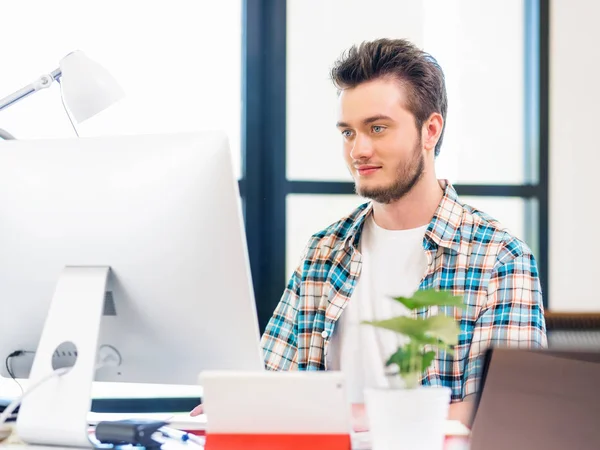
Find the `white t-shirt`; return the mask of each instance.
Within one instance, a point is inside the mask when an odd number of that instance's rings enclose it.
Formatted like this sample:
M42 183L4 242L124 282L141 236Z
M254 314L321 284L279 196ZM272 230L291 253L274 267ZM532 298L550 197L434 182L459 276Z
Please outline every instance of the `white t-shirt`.
M387 230L377 226L371 214L365 223L360 242L360 249L362 256L362 269L354 291L349 302L337 323L329 348L328 362L330 370L341 370L347 378L349 400L353 403L363 403L363 392L365 387L384 387L388 385L385 376L385 363L404 341L403 335L360 323L365 320L381 320L400 315L408 315L408 310L402 305L389 297L394 296L411 296L418 288L427 266L426 254L423 248L423 237L428 225L408 230Z

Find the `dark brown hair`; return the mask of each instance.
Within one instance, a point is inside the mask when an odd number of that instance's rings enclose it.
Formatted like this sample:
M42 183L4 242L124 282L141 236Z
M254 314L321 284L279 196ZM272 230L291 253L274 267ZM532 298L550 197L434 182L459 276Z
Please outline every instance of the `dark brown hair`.
M407 40L401 39L394 40L386 39L380 39L374 41L364 42L358 46L353 46L342 55L335 63L331 71L331 78L338 89L352 88L362 83L381 78L390 77L396 79L406 88L408 100L407 108L415 116L416 126L419 131L432 113L440 113L444 120L444 127L435 148L435 156L439 154L445 127L447 107L447 98L444 74L434 57L423 51Z

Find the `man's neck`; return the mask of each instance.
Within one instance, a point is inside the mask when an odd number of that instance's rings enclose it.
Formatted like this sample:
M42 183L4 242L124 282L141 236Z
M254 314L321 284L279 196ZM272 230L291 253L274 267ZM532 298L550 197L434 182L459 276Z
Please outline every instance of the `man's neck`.
M415 228L429 224L443 196L444 192L437 179L434 177L424 177L405 195L400 199L388 204L382 204L374 202L373 212L375 221L377 225L385 229L392 230L405 230Z

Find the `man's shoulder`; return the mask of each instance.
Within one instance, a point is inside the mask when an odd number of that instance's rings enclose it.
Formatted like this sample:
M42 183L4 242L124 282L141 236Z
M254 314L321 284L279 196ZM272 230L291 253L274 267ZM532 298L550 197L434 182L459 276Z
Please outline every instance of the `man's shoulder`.
M324 248L335 249L342 245L345 240L360 231L360 227L370 207L370 203L367 202L360 205L349 214L345 216L323 229L313 234L310 239L306 250Z
M479 254L484 253L489 256L492 253L496 255L495 262L501 264L512 259L520 257L528 257L533 256L530 247L501 222L487 213L473 206L466 204L462 204L464 211L461 226L461 241L467 245L469 254Z

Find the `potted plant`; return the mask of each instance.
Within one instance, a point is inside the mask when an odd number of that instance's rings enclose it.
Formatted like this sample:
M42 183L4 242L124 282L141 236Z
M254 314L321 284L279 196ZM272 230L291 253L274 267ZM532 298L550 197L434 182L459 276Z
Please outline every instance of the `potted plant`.
M451 390L446 387L427 387L419 385L424 372L432 363L438 352L452 356L454 346L458 341L459 328L454 318L440 313L429 317L420 317L415 313L421 309L435 307L462 307L463 303L462 299L447 291L430 290L416 291L412 297L396 297L392 299L404 305L412 314L383 320L362 322L369 325L398 333L406 337L407 341L390 356L386 363L386 370L389 386L382 388L370 388L365 391L366 410L369 421L373 450L402 449L423 449L434 450L443 448L445 423L448 412Z

